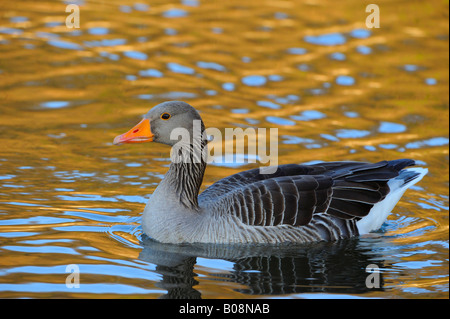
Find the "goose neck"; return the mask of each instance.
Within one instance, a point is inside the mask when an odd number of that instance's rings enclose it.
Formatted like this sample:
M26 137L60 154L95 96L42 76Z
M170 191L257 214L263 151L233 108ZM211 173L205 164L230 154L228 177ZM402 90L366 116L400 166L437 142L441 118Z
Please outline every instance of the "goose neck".
M176 196L176 198L179 198L180 204L189 209L198 209L198 195L203 179L204 172L207 164L203 162L199 163L173 163L172 161L169 170L164 178L165 183Z

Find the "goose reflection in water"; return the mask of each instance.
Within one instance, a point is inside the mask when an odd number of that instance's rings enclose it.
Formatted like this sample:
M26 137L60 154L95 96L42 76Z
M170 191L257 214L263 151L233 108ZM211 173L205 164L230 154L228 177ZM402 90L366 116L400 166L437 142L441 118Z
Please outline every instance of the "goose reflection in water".
M233 263L233 270L221 273L215 273L208 279L226 282L233 282L241 286L234 290L242 294L273 296L308 293L331 293L362 294L366 292L377 290L383 290L383 283L382 273L376 273L377 278L373 281L367 277L375 275L365 271L367 266L374 265L383 269L383 257L370 247L376 239L370 238L358 238L346 239L335 242L323 242L307 244L283 245L252 244L244 245L190 244L176 245L159 243L145 236L142 243L144 247L140 254L139 259L155 264L157 273L161 274L162 280L156 285L168 292L159 298L178 299L201 299L201 292L194 287L199 284L195 270L197 257L204 258L225 260ZM368 279L372 284L366 285Z

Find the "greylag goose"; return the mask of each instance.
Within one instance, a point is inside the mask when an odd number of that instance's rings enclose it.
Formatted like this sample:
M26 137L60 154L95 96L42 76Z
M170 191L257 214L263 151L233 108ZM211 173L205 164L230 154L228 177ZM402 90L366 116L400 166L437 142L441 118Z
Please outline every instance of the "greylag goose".
M401 159L376 163L354 162L327 162L310 165L287 164L279 166L274 174L264 174L258 169L247 170L230 176L218 181L199 194L206 165L203 156L198 155L206 150L207 142L204 134L197 134L201 138L195 138L194 125L196 119L203 133L205 129L202 119L196 110L185 102L171 101L159 104L152 108L135 127L114 139L114 144L152 142L162 143L171 146L171 163L168 171L149 199L142 216L142 228L147 236L164 243L301 243L326 240L331 241L365 234L379 229L406 189L418 182L427 172L426 168L405 168L417 164L413 159ZM189 133L190 138L171 139L171 132L177 128Z

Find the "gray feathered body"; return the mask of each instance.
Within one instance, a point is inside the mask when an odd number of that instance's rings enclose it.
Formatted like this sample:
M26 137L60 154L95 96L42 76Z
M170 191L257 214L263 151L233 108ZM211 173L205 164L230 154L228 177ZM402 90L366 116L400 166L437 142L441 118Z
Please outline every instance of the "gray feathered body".
M359 235L358 222L369 214L376 204L383 202L390 193L389 181L400 178L405 185L420 176L418 172L408 172L403 168L415 164L414 160L404 159L392 161L383 161L375 164L359 162L332 162L309 165L288 164L279 166L275 174L261 174L259 168L232 175L213 184L197 197L198 203L188 202L183 203L183 198L192 197L191 192L179 185L189 185L189 189L195 188L197 192L200 185L196 182L203 177L204 164L171 164L167 180L177 184L178 188L163 181L153 195L146 208L144 228L147 234L160 241L178 243L182 242L227 243L275 243L294 242L299 243L323 240L335 240ZM161 204L160 190L171 203ZM160 215L161 207L165 207L165 213ZM173 205L172 195L179 204Z
M128 132L114 138L114 144L146 142L152 141L172 146L171 164L167 173L150 198L143 213L142 224L144 232L157 241L168 243L277 243L292 242L299 243L323 240L335 240L369 232L379 228L407 188L420 180L428 171L423 168L406 168L416 164L414 160L404 159L374 163L350 162L332 162L309 165L290 164L278 166L274 174L262 174L259 169L245 171L220 180L199 194L206 166L207 143L204 124L199 113L190 105L181 101L169 101L157 105L148 112L140 123Z

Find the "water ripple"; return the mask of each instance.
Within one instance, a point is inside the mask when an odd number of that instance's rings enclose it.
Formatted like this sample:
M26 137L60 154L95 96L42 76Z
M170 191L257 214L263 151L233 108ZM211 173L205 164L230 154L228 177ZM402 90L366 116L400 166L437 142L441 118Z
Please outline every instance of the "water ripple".
M248 86L252 86L256 87L265 85L267 81L266 77L259 75L248 75L250 76L246 76L241 79L242 83L243 83Z
M330 34L326 34L314 36L306 36L304 37L304 41L305 41L312 44L325 46L329 46L342 45L346 43L346 39L345 36L340 33L328 33Z

